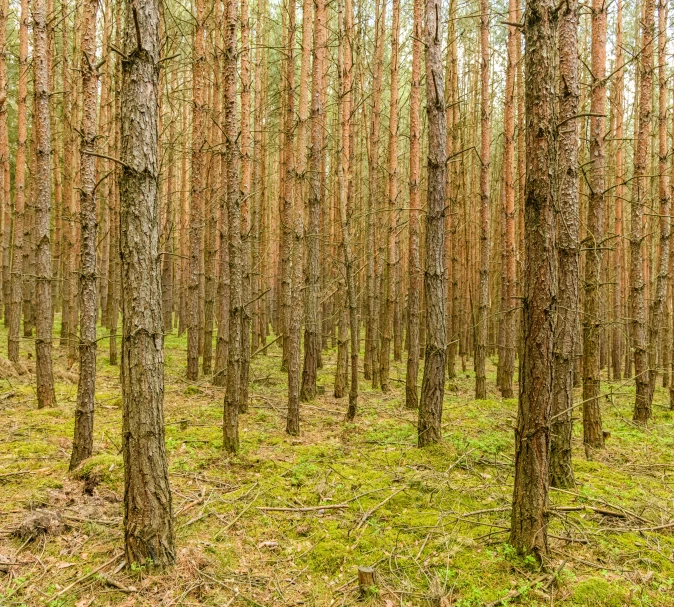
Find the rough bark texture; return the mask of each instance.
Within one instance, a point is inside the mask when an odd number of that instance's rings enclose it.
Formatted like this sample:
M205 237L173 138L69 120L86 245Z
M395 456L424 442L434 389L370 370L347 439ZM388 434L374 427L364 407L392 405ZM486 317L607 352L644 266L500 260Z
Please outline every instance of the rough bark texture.
M5 327L8 327L9 317L10 285L10 264L11 220L10 163L8 129L7 74L7 59L8 55L7 40L7 24L9 9L8 0L0 0L0 177L2 204L0 211L2 215L2 234L0 243L2 254L1 262L2 268L2 311Z
M376 5L375 26L374 55L375 60L372 89L372 106L370 120L370 131L368 157L368 198L367 233L368 249L371 253L367 260L368 321L366 325L366 337L373 389L380 387L379 354L380 306L379 292L383 265L379 254L375 254L377 247L377 217L376 212L379 206L377 202L379 166L379 148L382 94L384 37L385 30L386 2L381 0Z
M317 368L320 356L321 340L321 328L319 304L320 290L320 217L323 198L322 183L322 126L324 110L322 100L324 85L324 65L327 37L325 0L315 0L311 103L309 164L308 181L307 214L308 224L305 236L307 245L304 352L304 357L300 398L304 401L312 400L316 395Z
M418 445L422 447L441 440L442 409L444 393L444 382L446 359L446 329L444 259L444 242L445 204L444 195L446 172L446 124L441 49L441 5L439 0L426 0L425 29L426 105L428 129L427 179L428 183L425 244L425 275L424 280L426 339L425 360L418 420Z
M95 151L96 131L96 109L98 78L95 68L96 42L96 21L98 0L90 0L83 5L83 14L80 70L82 76L83 108L81 129L80 158L80 173L81 177L80 196L81 246L80 259L80 313L79 376L73 447L70 463L71 470L92 454L96 371L97 268L96 246L97 232L97 206L95 194L95 157L90 154Z
M621 379L621 375L623 348L623 334L624 330L622 300L623 286L623 203L625 196L624 171L624 118L623 97L624 93L623 42L622 0L618 0L617 4L616 27L616 50L615 63L618 67L615 77L613 103L613 113L615 117L615 137L616 144L615 163L616 167L615 174L615 214L614 231L616 239L613 258L614 272L613 303L614 313L614 326L612 332L612 358L613 380Z
M251 281L250 236L251 223L250 208L252 167L250 122L251 106L250 31L248 8L248 0L242 0L240 7L241 65L240 69L241 87L241 114L240 147L241 169L240 173L241 209L241 230L242 298L241 321L241 391L239 407L242 414L248 410L248 395L250 368L251 320L249 312L251 297ZM301 315L301 304L298 308Z
M351 0L344 0L343 30L340 34L340 118L341 133L340 146L339 183L340 190L339 199L339 210L347 292L346 299L349 321L351 376L349 396L349 404L346 416L346 421L353 421L357 412L358 390L359 329L355 275L355 264L351 242L350 207L353 195L351 157L352 119L352 67L353 5Z
M526 155L524 296L523 301L523 349L521 365L520 392L515 440L515 474L511 521L510 543L519 551L542 558L547 552L548 488L549 478L549 430L553 375L553 343L555 320L556 281L554 184L555 180L555 82L553 77L555 54L555 0L532 0L528 3L524 26L527 52L525 58Z
M289 342L288 355L288 414L286 430L291 435L299 435L299 421L301 333L301 324L303 305L302 283L304 234L303 211L300 204L303 199L306 164L306 147L309 112L308 100L312 21L310 0L303 0L302 41L298 108L299 116L297 132L297 158L295 174L293 178L294 195L293 200L297 202L293 215L292 236L291 306L288 331ZM290 0L293 14L295 0Z
M589 456L591 449L602 448L604 443L601 421L600 398L600 331L601 327L600 292L603 229L604 219L604 195L605 169L604 118L606 90L605 78L606 66L606 3L602 0L593 0L592 13L592 73L594 77L591 94L590 143L590 164L587 170L589 190L586 225L588 233L584 244L587 251L585 266L584 308L582 320L583 330L583 413L584 445Z
M477 332L477 340L475 354L476 380L475 394L477 399L487 399L486 378L486 366L488 322L489 290L490 184L490 148L491 144L490 121L490 109L491 93L489 89L489 59L490 55L489 44L489 0L481 0L480 7L480 44L481 60L480 73L481 77L480 98L481 134L480 157L481 161L480 172L480 257Z
M503 312L503 360L499 355L499 387L503 398L514 398L513 380L515 361L516 327L516 309L519 303L516 298L516 271L515 210L516 189L515 172L515 123L516 97L515 83L517 67L517 48L521 43L519 28L512 25L508 26L507 56L504 119L504 152L505 224L505 268L501 271L505 281L506 308ZM512 23L517 23L517 0L509 0L508 20Z
M241 207L241 198L239 188L239 155L237 131L236 90L238 0L228 0L226 4L224 71L225 90L224 95L226 164L226 182L229 237L229 328L226 394L224 401L223 434L223 448L227 453L236 453L239 447L238 420L241 398L242 298L242 278Z
M652 412L649 400L649 376L646 331L645 287L643 261L643 224L644 208L649 186L647 172L649 143L652 109L652 97L655 23L654 19L655 5L654 0L644 0L641 49L638 61L638 72L639 82L638 121L635 145L632 191L630 248L631 253L630 268L631 306L632 328L631 335L634 351L634 370L636 378L636 395L633 419L639 423L645 423L650 419Z
M653 398L657 374L657 347L663 322L663 313L667 291L670 249L670 238L671 224L670 209L671 203L669 178L667 169L668 161L667 106L668 89L667 84L667 1L660 0L658 6L658 74L659 78L658 159L659 239L660 237L657 275L655 283L655 290L649 313L648 341L649 385L647 396L647 407L652 410Z
M204 52L204 0L196 0L196 24L194 33L192 67L193 105L192 125L191 190L189 234L189 262L187 326L188 337L187 352L187 379L193 381L197 379L199 370L199 291L200 283L199 276L201 261L200 253L204 222L203 149L206 143L205 136L205 80L206 58Z
M421 93L421 68L423 24L423 7L422 0L414 0L413 9L412 71L411 80L410 105L409 218L408 262L409 266L407 343L408 349L406 376L406 407L412 409L418 408L418 390L417 386L419 366L419 331L421 272L419 241L420 179L421 175L420 165L421 147L420 129L421 121L420 111Z
M398 194L398 88L399 54L400 6L399 0L392 0L391 54L389 114L389 133L387 175L387 204L388 226L387 237L384 299L380 323L381 345L379 356L381 389L385 392L389 390L390 348L393 335L394 315L394 309L396 301L396 273L398 265L395 236L396 232L396 210Z
M127 55L122 64L121 135L121 159L124 164L120 179L121 219L120 237L123 331L121 376L123 408L123 449L125 482L124 507L124 528L127 565L144 564L149 561L160 567L175 562L174 535L167 461L164 441L163 386L164 363L158 225L158 132L157 125L159 56L160 50L159 27L160 6L158 0L136 0L126 3L124 51Z
M550 482L552 486L566 488L573 487L572 447L573 379L575 349L577 340L579 277L579 209L578 186L578 125L577 118L580 94L578 79L578 0L569 0L561 7L558 37L559 73L559 113L558 148L559 214L557 221L558 309L554 348L554 377L551 416L550 441Z

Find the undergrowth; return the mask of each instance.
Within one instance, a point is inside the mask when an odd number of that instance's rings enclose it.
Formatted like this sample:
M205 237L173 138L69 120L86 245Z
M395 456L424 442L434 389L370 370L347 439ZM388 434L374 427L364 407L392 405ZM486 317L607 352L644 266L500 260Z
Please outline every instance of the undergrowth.
M606 449L587 462L583 451L580 422L576 420L574 441L575 491L551 491L549 558L541 567L533 558L521 559L507 543L513 468L513 431L517 401L500 399L494 387L495 366L489 365L490 401L473 401L474 374L466 370L453 379L445 399L442 444L422 450L416 449L416 412L404 409L404 363L392 363L392 390L385 395L361 379L359 409L355 424L344 423L345 401L332 398L335 352L326 350L319 378L322 393L314 402L302 405L302 434L298 439L284 435L287 380L280 370L280 352L275 344L252 362L250 411L240 417L241 452L236 458L223 457L221 429L223 391L205 379L189 384L184 378L186 340L173 334L166 338L165 417L177 547L177 566L169 572L156 571L149 564L123 569L123 464L120 454L121 402L117 368L108 364L106 339L99 340L94 456L71 475L68 471L76 389L73 371L65 369L65 354L56 344L57 407L37 411L33 375L8 376L0 384L0 605L86 606L91 605L245 605L270 606L355 604L473 606L503 604L577 606L674 605L674 523L672 488L674 425L664 388L656 391L653 422L645 429L631 423L633 389L622 382L603 382L602 410L605 429L611 433ZM14 532L32 511L59 512L65 531L22 539ZM358 566L375 567L375 586L361 602L356 579ZM28 368L32 341L21 344ZM0 343L6 344L6 333L0 329Z

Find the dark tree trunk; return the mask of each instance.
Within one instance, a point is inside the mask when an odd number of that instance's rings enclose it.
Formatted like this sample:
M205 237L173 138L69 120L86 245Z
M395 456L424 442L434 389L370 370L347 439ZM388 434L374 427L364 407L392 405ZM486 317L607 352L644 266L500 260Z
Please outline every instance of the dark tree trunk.
M523 353L520 368L520 393L515 440L515 474L511 521L510 543L521 553L532 554L539 558L547 554L547 534L549 467L549 430L554 368L553 345L555 317L556 284L554 183L555 179L555 80L555 5L555 0L529 0L524 25L527 52L525 58L526 155L525 216L525 251L523 317Z
M124 509L124 528L127 565L144 564L150 561L159 567L175 563L175 553L168 468L164 441L163 378L164 367L158 217L158 84L160 45L159 30L160 8L158 0L136 0L126 4L124 49L127 55L122 63L121 136L121 160L124 164L120 179L121 219L120 241L123 330L121 376L123 408L123 451L125 480Z
M446 360L446 328L444 260L444 247L446 155L446 124L441 49L441 8L439 0L426 0L425 30L426 104L428 127L427 184L428 182L425 245L425 271L424 286L426 329L425 361L419 410L418 431L418 445L422 447L441 440L442 411Z
M578 112L580 93L578 82L578 11L577 0L569 0L563 7L560 17L558 40L559 66L559 121L562 125L558 134L559 217L557 222L558 300L559 304L554 347L554 373L550 436L550 482L552 486L566 488L574 486L571 442L572 438L573 386L574 357L576 348L578 320L579 260L578 142L578 128L576 116Z
M82 56L80 67L82 77L83 107L80 152L80 211L81 233L80 274L80 310L79 377L73 448L70 463L71 470L93 453L94 404L96 381L96 367L97 267L96 245L97 241L97 206L95 194L95 157L91 154L95 151L96 131L96 116L98 77L95 67L96 41L96 21L98 0L90 0L83 5Z

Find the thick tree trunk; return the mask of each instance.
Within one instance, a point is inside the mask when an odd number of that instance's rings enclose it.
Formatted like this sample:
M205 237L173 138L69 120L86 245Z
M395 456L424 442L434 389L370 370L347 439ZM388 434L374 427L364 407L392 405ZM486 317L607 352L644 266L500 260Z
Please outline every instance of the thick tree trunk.
M98 76L95 68L96 44L96 23L98 0L90 0L83 5L83 14L80 70L82 76L83 108L81 130L80 159L81 256L80 267L80 341L79 376L73 447L70 463L71 470L93 453L94 404L96 381L97 266L96 246L97 242L97 206L95 194L95 161L94 152L97 132L96 115Z
M649 400L649 380L648 357L646 339L646 318L643 243L644 236L643 229L644 206L646 201L648 189L647 163L652 111L653 52L655 27L654 18L655 7L654 0L644 0L641 48L638 60L639 91L637 132L635 139L634 167L632 185L631 224L630 248L631 252L630 267L632 329L631 335L634 351L634 370L636 378L636 397L633 417L634 421L644 424L650 419L652 412Z
M555 235L555 98L554 64L555 50L555 0L530 0L525 18L524 29L527 52L525 58L526 156L524 296L523 301L523 352L521 364L520 393L515 440L515 475L509 543L519 551L541 558L547 553L548 488L549 480L549 429L553 382L553 343L555 324L556 280Z
M427 184L428 182L425 243L425 268L424 289L426 328L427 332L424 369L419 410L418 431L418 445L422 447L441 440L442 412L446 358L446 328L444 258L444 246L445 202L444 197L446 173L446 123L441 48L441 8L439 0L426 0L425 28L426 106L428 125Z
M558 147L559 213L557 221L558 305L557 325L554 341L554 372L550 435L550 484L555 487L568 488L574 486L574 477L572 463L572 449L573 379L578 321L579 269L579 209L578 186L578 127L577 118L580 94L578 79L578 9L577 0L569 0L563 7L560 17L558 37L559 69L559 118Z
M121 136L121 160L124 164L120 179L121 215L120 235L123 330L121 377L123 406L123 449L125 482L124 507L124 527L127 565L143 565L149 561L158 566L170 565L175 561L174 535L167 461L164 439L163 376L164 367L158 222L158 136L157 123L160 40L159 31L160 6L156 0L137 0L126 4L124 58L122 63Z

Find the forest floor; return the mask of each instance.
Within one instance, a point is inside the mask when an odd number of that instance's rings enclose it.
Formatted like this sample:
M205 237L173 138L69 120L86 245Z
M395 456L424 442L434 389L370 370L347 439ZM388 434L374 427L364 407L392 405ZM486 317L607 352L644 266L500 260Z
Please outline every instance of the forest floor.
M606 449L589 462L582 451L582 427L576 422L574 441L575 491L551 491L550 560L542 570L533 559L520 559L506 543L513 478L513 430L517 400L502 400L494 390L494 366L489 369L491 400L475 402L473 370L461 373L446 391L442 445L422 450L416 449L416 413L403 408L404 363L392 364L393 390L384 395L362 380L358 416L352 425L342 421L347 402L332 397L335 355L328 350L318 379L323 392L313 403L302 405L302 434L298 439L285 435L286 377L280 371L280 352L275 344L252 362L250 410L240 418L242 448L238 458L223 458L221 432L223 391L204 380L191 384L184 380L186 341L173 335L166 338L165 417L177 545L177 567L163 573L141 566L129 571L123 567L121 421L119 368L109 364L106 339L99 341L94 457L73 476L68 471L76 389L76 369L66 369L64 352L56 346L57 407L37 411L33 373L17 376L8 363L0 364L4 379L0 383L0 605L233 606L351 605L359 602L357 567L375 567L375 584L361 604L393 606L546 605L571 606L674 605L674 419L665 389L657 389L653 421L645 430L631 423L632 385L604 382L602 404L605 429L611 433ZM30 372L32 341L25 340L22 355ZM5 349L6 331L0 328L0 342Z

